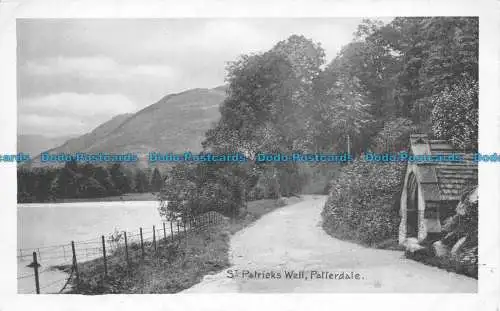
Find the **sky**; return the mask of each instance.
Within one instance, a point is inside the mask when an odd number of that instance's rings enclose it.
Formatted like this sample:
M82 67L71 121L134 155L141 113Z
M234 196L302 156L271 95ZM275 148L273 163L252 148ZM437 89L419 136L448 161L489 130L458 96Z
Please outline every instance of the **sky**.
M19 19L17 23L18 87L18 134L37 134L52 137L84 134L118 114L135 112L158 101L165 95L195 88L211 88L224 84L226 63L237 59L239 55L266 51L293 34L303 35L321 44L325 51L327 62L331 61L343 46L351 41L355 30L363 18L267 18L263 19L247 18L206 19L202 18L181 18L177 19Z

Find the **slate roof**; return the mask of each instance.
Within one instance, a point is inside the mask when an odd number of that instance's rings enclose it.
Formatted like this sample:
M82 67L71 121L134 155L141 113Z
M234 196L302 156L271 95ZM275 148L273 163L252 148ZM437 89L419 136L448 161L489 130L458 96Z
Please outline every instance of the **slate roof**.
M423 192L425 201L442 201L459 200L462 193L468 185L478 185L478 165L472 161L473 155L474 154L455 149L451 144L444 140L429 139L427 135L423 134L412 134L410 137L410 153L414 155L440 155L458 154L465 160L461 162L433 162L417 163L417 179Z

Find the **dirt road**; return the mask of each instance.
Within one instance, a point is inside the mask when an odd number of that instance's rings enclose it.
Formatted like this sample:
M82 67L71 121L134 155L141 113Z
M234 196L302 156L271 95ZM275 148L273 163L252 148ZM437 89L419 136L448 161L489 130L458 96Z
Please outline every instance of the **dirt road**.
M405 259L401 251L380 250L367 248L333 238L325 233L320 225L321 219L320 213L326 200L326 196L306 196L304 201L284 207L264 216L251 226L239 232L232 237L230 255L232 266L218 274L206 276L202 282L183 292L186 293L209 293L254 292L258 293L327 292L357 293L382 292L477 292L477 280ZM294 272L295 278L290 278Z

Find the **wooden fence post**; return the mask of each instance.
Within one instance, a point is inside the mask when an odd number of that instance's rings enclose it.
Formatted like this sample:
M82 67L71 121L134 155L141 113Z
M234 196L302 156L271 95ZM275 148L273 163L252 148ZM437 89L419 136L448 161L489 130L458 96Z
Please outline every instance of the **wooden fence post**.
M105 238L103 234L102 237L102 247L103 255L104 269L104 273L107 278L107 260L106 255Z
M140 227L140 240L142 253L142 257L144 257L145 253L144 251L143 236L142 227Z
M125 252L126 258L127 268L130 269L129 257L128 250L127 233L128 232L124 231L124 236L125 248Z
M79 293L79 276L77 260L76 254L74 241L72 241L71 244L72 249L73 265L74 273L75 271L76 285L77 293Z
M33 260L35 280L36 294L40 294L39 279L38 266L37 255L37 254L34 250L33 255Z
M153 242L155 253L157 249L156 244L156 232L154 224L153 227Z
M176 221L177 227L177 232L179 238L180 236L180 226L178 221Z

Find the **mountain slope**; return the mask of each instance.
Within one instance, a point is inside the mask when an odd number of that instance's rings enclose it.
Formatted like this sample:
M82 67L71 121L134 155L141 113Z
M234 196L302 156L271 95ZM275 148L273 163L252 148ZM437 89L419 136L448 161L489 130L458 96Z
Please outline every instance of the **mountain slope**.
M205 132L219 117L218 107L225 97L225 92L218 89L193 89L180 93L166 96L158 102L141 110L128 119L106 137L85 150L87 152L109 152L114 153L125 152L146 153L152 151L169 152L200 151Z
M38 155L42 152L49 149L53 148L63 143L67 140L71 138L71 136L66 136L56 137L52 138L41 135L29 134L21 134L17 136L17 152L29 153L32 157Z
M134 114L127 114L119 115L102 124L91 132L68 141L59 147L47 151L51 153L70 153L81 152L94 153L98 152L119 153L131 152L141 154L145 154L152 151L181 153L188 150L193 151L201 151L201 143L204 138L205 131L209 129L212 123L218 120L220 114L218 109L225 97L225 87L219 87L212 89L193 89L180 93L167 95L156 103L145 108ZM34 159L33 164L40 162L38 157Z
M96 143L103 139L119 126L126 120L134 114L120 114L100 125L89 133L83 135L76 138L71 139L67 141L62 145L47 151L53 153L60 153L58 152L66 153L77 152L85 150L89 148Z

